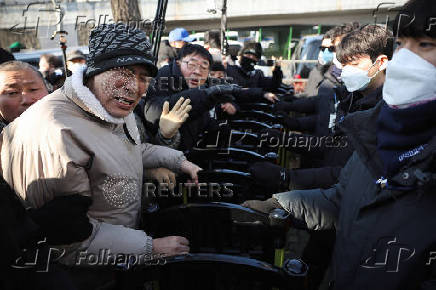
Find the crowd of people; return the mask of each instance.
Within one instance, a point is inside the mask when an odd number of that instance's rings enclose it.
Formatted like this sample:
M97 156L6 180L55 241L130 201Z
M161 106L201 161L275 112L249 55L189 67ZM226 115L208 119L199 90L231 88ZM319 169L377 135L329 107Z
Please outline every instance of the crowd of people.
M59 59L52 55L42 55L38 68L15 59L6 51L1 49L0 78L0 174L1 246L5 253L0 266L0 285L5 289L23 289L31 285L35 289L95 289L112 278L110 271L89 271L77 263L77 257L84 252L98 255L102 248L114 253L172 256L190 253L189 240L182 236L153 238L140 228L144 179L174 185L178 175L186 174L191 182L198 183L201 168L184 155L205 139L218 146L225 145L232 129L224 120L237 116L241 106L250 103L267 103L281 120L285 130L265 129L258 136L260 145L276 149L278 139L282 149L301 156L300 169L291 169L269 162L255 162L247 168L257 186L275 194L266 200L247 200L242 205L264 213L280 208L290 213L291 226L310 231L310 239L301 258L310 265L309 289L318 289L328 268L331 289L436 289L436 267L431 258L436 249L436 234L431 231L436 221L432 216L436 186L435 114L432 110L436 103L436 25L431 21L436 15L436 2L429 0L409 0L397 15L392 31L385 26L348 23L333 28L323 35L317 66L310 73L304 95L278 94L284 76L278 60L275 64L270 78L254 67L262 57L261 43L245 43L236 58L221 57L219 33L208 32L204 46L190 43L195 40L183 27L171 31L168 42L162 43L158 66L154 64L148 38L143 31L119 24L100 25L91 32L89 39L89 55L74 50L67 55L66 72L60 72ZM45 274L38 273L31 267L25 269L23 262L36 251L49 254L53 246L63 251L62 257ZM317 140L314 146L296 146L293 140ZM405 259L400 248L414 251Z

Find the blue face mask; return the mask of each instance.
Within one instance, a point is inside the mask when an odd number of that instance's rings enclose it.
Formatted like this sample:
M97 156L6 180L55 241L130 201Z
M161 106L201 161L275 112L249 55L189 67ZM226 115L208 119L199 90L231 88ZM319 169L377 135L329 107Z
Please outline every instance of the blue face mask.
M319 57L318 60L321 65L325 65L333 63L332 62L334 57L334 53L328 50L330 49L326 48L325 47L324 51L320 51Z

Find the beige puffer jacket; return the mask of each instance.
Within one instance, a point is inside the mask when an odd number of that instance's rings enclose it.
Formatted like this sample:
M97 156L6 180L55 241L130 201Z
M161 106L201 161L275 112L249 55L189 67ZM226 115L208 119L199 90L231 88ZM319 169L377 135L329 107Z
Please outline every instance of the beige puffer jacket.
M76 263L79 252L97 253L101 250L109 249L111 253L138 254L152 254L152 239L143 232L135 229L138 224L140 212L143 172L143 168L165 167L178 173L185 158L181 152L165 147L141 143L133 114L123 119L115 118L108 114L88 88L84 86L80 72L67 79L64 86L36 103L7 127L2 132L1 163L4 178L29 206L39 207L57 196L74 194L78 193L92 197L93 201L88 214L94 227L90 238L81 243L65 246L66 254L63 262L68 264Z

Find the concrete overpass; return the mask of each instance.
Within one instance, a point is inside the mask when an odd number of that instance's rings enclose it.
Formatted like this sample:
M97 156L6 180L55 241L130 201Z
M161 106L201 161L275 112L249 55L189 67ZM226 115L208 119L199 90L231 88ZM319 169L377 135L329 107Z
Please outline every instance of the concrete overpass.
M388 14L391 20L395 12L387 10L403 5L407 0L308 0L304 1L296 0L255 0L251 1L241 0L228 0L228 25L229 29L246 28L256 29L267 26L300 25L337 25L345 22L356 21L363 23L375 23L373 13L380 4L380 8L376 13L378 23L384 23ZM33 35L37 38L38 46L46 48L58 46L56 42L48 40L52 31L56 30L56 24L59 20L57 12L53 11L51 1L43 0L32 1L28 0L0 0L0 46L10 45L12 39L19 39L25 36ZM63 28L69 32L68 41L71 46L83 45L83 29L86 35L90 28L102 22L105 17L107 22L112 17L110 1L88 1L78 0L76 1L60 2L60 6L66 12L62 22ZM173 28L181 26L189 30L201 31L219 27L220 17L220 12L213 14L206 12L210 8L219 8L219 0L169 0L166 18L166 33ZM153 20L158 0L139 0L141 12L143 20Z

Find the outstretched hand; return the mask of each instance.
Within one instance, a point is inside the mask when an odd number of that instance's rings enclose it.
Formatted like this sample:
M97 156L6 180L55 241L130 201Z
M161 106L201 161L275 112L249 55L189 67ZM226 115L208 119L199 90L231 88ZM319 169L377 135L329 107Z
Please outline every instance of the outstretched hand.
M190 99L185 100L182 96L170 111L169 108L169 103L166 101L163 106L162 112L159 123L160 132L163 137L169 139L173 137L177 132L178 130L187 119L189 116L189 112L192 108L190 104Z

